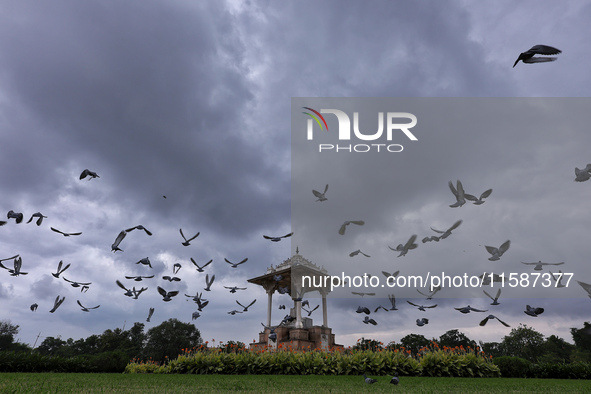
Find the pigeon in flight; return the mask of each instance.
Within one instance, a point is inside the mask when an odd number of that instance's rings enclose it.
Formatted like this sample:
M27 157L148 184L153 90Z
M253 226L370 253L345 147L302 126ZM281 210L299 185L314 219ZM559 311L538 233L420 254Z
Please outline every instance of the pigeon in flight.
M347 226L352 223L353 224L359 225L361 226L365 224L365 222L360 220L356 221L345 221L341 226L338 232L340 235L344 235Z
M179 272L182 267L182 265L181 264L177 262L178 263L173 264L173 273L176 274Z
M375 326L376 324L377 326L377 322L373 319L369 318L369 316L365 316L364 320L362 322L365 324L371 324Z
M150 322L150 320L155 310L152 306L151 308L150 306L148 316L146 320L146 322Z
M425 325L429 323L429 319L425 318L420 318L422 319L416 319L416 325L420 327Z
M302 307L303 310L308 313L308 317L311 316L311 315L315 310L319 308L319 305L316 306L316 307L310 310L307 309Z
M377 294L373 292L352 292L352 294L362 296L360 297L364 297L366 295L370 296L374 296Z
M195 320L201 316L199 312L193 312L192 315L192 320Z
M65 295L61 300L59 294L55 299L53 308L48 312L53 313L57 310L61 304L62 304L65 299Z
M155 275L147 276L143 276L139 275L141 276L125 276L126 279L133 279L135 281L142 281L143 279L147 279L155 277L153 276Z
M533 55L556 55L561 53L561 50L550 46L544 45L535 45L527 51L520 54L518 58L514 63L513 67L515 67L520 60L524 63L529 64L533 63L548 62L556 60L556 57L538 57Z
M545 263L540 261L536 262L527 263L525 262L521 262L522 264L529 265L535 265L534 270L540 271L544 269L541 267L548 265L560 265L564 264L564 262L554 263Z
M397 310L396 305L396 299L394 295L395 294L389 294L388 297L391 304L391 306L390 310Z
M247 312L249 307L251 307L256 301L256 299L254 299L249 305L245 306L236 300L236 303L243 308L243 312Z
M62 266L63 262L61 259L57 267L57 272L52 274L55 278L59 278L59 275L69 268L71 264L67 264L63 269Z
M159 285L157 288L159 294L163 296L163 301L167 302L172 300L172 297L176 296L179 292L180 291L170 291L168 292L161 287Z
M536 317L544 312L544 308L538 307L531 307L530 305L526 305L526 310L523 312L526 314L533 317Z
M181 281L181 278L174 276L172 277L167 275L162 277L163 280L168 280L169 282L178 281L176 282Z
M227 287L229 286L225 286L223 287L230 290L230 293L236 293L237 290L245 290L248 288L242 288L235 286Z
M458 227L462 224L462 220L459 220L455 222L451 227L444 231L434 229L433 227L429 227L432 228L430 229L440 234L439 239L446 239L450 234L451 236L452 231Z
M482 286L487 286L491 284L491 274L492 274L492 282L503 283L505 279L504 275L500 275L492 273L488 273L484 273L478 277L482 282Z
M481 326L485 326L489 319L496 319L502 324L506 327L510 327L509 325L501 320L497 317L491 314L480 322L479 325Z
M116 239L112 245L111 246L113 252L120 251L124 252L123 251L123 250L119 248L119 245L123 239L124 239L127 234L125 230L122 230L118 235L116 238Z
M575 168L575 181L578 182L583 182L589 180L591 177L591 164L587 164L587 166L583 169L582 170L576 167Z
M312 190L312 192L318 199L315 201L320 201L320 202L328 200L327 199L325 196L326 191L327 193L328 188L328 184L326 184L323 194L315 190Z
M481 194L479 198L477 198L473 195L465 193L464 196L466 200L472 201L474 205L480 205L485 203L484 199L488 197L493 192L492 188L487 190L486 190Z
M63 277L63 279L71 284L71 286L77 288L75 287L87 286L91 284L93 283L91 282L85 282L87 283L73 281L71 280L66 279L68 278Z
M30 310L34 312L37 310L38 306L38 305L39 304L35 303L30 306Z
M134 295L132 291L133 290L128 289L118 280L116 280L116 284L121 288L126 291L125 296L132 297Z
M144 231L148 236L152 236L152 232L151 232L143 226L142 225L138 225L134 227L132 227L130 228L125 230L126 233L128 233L132 231L137 229L138 230L144 230Z
M486 290L483 290L484 294L487 295L493 302L489 305L499 305L498 298L500 297L501 293L501 288L499 288L495 296L496 297L491 296Z
M450 180L448 183L448 185L452 193L456 198L456 203L449 205L449 206L453 208L462 206L466 203L464 191L462 184L459 180L457 180L455 188L453 184Z
M53 227L50 227L51 230L57 233L61 234L66 237L73 236L77 236L82 234L82 232L71 233L67 233L57 229Z
M244 313L242 312L237 310L233 310L226 313L229 313L227 314L234 315L238 313Z
M441 285L436 287L432 289L431 293L427 294L424 293L417 288L416 290L422 295L426 297L427 300L431 300L436 293L442 289Z
M430 242L432 241L439 242L440 237L436 236L427 236L429 237L425 237L422 239L422 243Z
M367 374L362 375L364 376L365 383L370 384L376 383L377 381L376 379L370 378L365 375Z
M495 261L499 260L502 255L509 249L510 245L510 240L507 240L498 248L490 246L485 246L486 249L492 256L487 259L490 261Z
M368 257L372 257L371 256L364 253L359 249L357 250L352 252L348 255L351 257L358 256L356 255L360 254L364 256L370 258Z
M200 232L199 232L195 235L192 237L188 239L185 237L182 231L182 229L179 229L181 235L184 240L182 243L183 246L188 246L190 245L190 241L194 240L196 238L200 235Z
M562 283L563 276L564 277L562 272L560 269L556 275L558 276L558 278L554 276L554 274L550 271L549 271L553 279L556 283L555 287L558 288L566 287L567 286Z
M100 178L100 176L98 176L96 172L91 171L87 169L86 169L82 171L82 172L79 179L81 180L89 176L88 180L96 178Z
M399 257L404 256L409 252L407 251L414 249L418 247L418 244L414 243L416 239L417 235L415 234L414 233L404 245L400 244L395 248L388 246L389 249L400 252L401 253L397 256Z
M237 268L238 266L239 265L244 263L249 259L247 258L244 259L238 263L234 263L230 262L227 258L223 259L229 264L230 264L232 268Z
M281 309L285 310L286 308L286 306L284 305L279 305L278 309L283 310Z
M37 212L33 214L27 223L30 223L35 217L39 218L36 220L36 225L39 226L41 225L44 218L46 218L48 217L43 215L39 212Z
M0 267L6 269L10 274L12 276L26 275L29 273L20 271L22 266L22 258L18 255L17 255L12 258L14 258L13 265L14 269L10 269L4 266L1 262L2 261L7 259L0 260Z
M481 310L474 308L469 305L465 307L455 308L453 308L464 314L470 313L471 311L478 312L485 312L488 310Z
M355 311L358 313L364 313L368 315L371 313L369 309L366 307L358 306L357 310Z
M140 264L149 266L150 268L154 268L151 265L151 263L148 257L146 257L141 259L135 264Z
M577 283L587 292L589 297L591 298L591 284L590 284L583 282L577 280Z
M213 260L211 260L206 263L202 266L199 266L195 261L193 258L190 258L191 261L195 266L198 272L204 272L204 268L210 264L211 264Z
M90 312L91 309L96 309L100 307L100 305L93 307L85 307L81 304L79 300L77 300L78 305L82 308L82 311L86 312Z
M419 310L421 311L425 311L425 308L434 308L438 305L437 304L429 306L418 305L411 302L407 300L407 304L408 303L411 305L418 307Z
M21 213L13 212L15 211L11 210L7 213L7 218L9 219L14 218L16 222L17 223L21 223L23 219L23 214Z
M282 239L284 238L291 237L294 233L292 232L283 236L277 237L273 237L265 235L263 235L263 238L270 240L273 242L278 242Z
M209 278L209 274L206 274L205 283L206 281L206 287L203 289L206 291L211 291L210 288L213 283L215 279L215 275L212 275L211 280Z

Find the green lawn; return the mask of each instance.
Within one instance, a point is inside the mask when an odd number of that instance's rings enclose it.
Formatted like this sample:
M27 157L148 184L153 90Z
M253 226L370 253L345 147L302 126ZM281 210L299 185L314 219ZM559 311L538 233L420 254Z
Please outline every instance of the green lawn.
M372 385L365 384L362 377L354 376L322 376L264 375L184 375L98 374L53 373L0 373L0 393L33 393L37 392L50 393L113 392L128 393L179 393L249 391L261 393L310 392L318 393L363 392L430 393L464 393L468 392L489 393L539 392L546 393L591 393L591 381L581 380L516 379L502 378L448 378L402 377L399 386L390 385L388 377L377 377L379 382Z

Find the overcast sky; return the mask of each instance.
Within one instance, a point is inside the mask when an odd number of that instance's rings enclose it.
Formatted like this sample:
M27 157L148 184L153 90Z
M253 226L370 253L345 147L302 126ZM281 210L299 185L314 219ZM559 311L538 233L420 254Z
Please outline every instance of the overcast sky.
M434 260L469 274L496 263L506 272L534 272L519 261L566 262L558 270L577 273L577 279L591 283L591 272L587 271L590 182L574 183L574 169L590 163L588 124L591 50L588 45L591 4L583 1L498 1L484 4L474 1L373 2L335 1L73 2L4 2L0 12L0 210L24 213L23 224L10 219L0 230L0 259L20 254L25 275L14 277L4 270L0 271L0 317L20 326L19 340L31 344L48 336L76 339L145 321L150 306L156 309L147 329L173 317L189 323L196 306L184 295L204 290L206 273L217 275L201 317L194 321L204 340L253 342L266 318L266 293L245 281L290 257L298 244L302 255L316 264L329 267L336 252L349 264L366 258L347 254L359 248L371 256L365 263L377 276L382 267L403 272L410 264L439 269ZM389 301L384 298L331 298L328 321L340 344L351 345L361 336L388 342L416 332L432 339L455 327L475 340L498 341L511 330L494 323L479 328L480 314L462 315L452 308L468 305L488 309L516 328L522 322L547 335L556 334L570 341L569 327L581 327L591 314L591 302L573 279L565 294L532 300L504 289L500 305L492 307L480 294L458 295L441 290L432 301L439 307L422 313L399 298L399 311L374 314L379 326L366 326L355 310L359 304L374 308ZM417 114L416 141L401 140L405 151L364 157L360 154L308 155L292 146L292 125L304 125L308 117L292 107L292 97L397 97L384 108ZM563 51L554 63L513 65L519 54L537 44L553 45ZM494 191L483 206L447 207L455 201L446 183L460 179L467 193L478 195L491 186ZM461 218L463 222L447 240L422 244L421 239L434 233L428 228L445 229ZM60 276L79 282L93 282L86 293L51 275L60 260L72 266ZM120 243L124 252L111 253L111 245L121 230L142 224L154 234L133 231ZM386 247L404 243L414 233L420 246L400 259ZM498 246L509 238L511 247L499 262L489 262L484 245ZM149 289L136 300L125 297L116 280L130 287L144 285ZM290 303L287 296L274 296L273 323L284 317L278 306ZM344 220L366 220L364 227L350 225L344 237L336 233ZM155 287L181 291L171 302L163 302ZM547 309L536 319L522 313L527 303ZM232 316L226 313L251 300L258 299L247 313ZM295 237L274 244L261 235L285 235L293 230ZM168 283L161 276L173 274L173 264L180 263L179 282ZM316 202L311 189L322 190L328 182L327 201ZM37 211L47 216L40 226L24 223ZM89 181L77 179L86 167L101 177ZM214 259L202 274L196 271L189 258L201 263ZM188 236L201 233L189 246L183 246L179 228ZM135 283L123 276L155 274L154 278ZM58 294L67 298L55 313L49 313ZM51 231L50 227L83 235L64 237ZM102 305L89 313L81 312L77 299L85 306ZM320 239L323 221L336 223ZM233 295L222 286L249 287ZM249 260L234 270L225 261ZM418 317L429 317L430 325L416 327ZM311 99L311 108L335 108ZM134 263L147 256L154 268ZM359 112L371 116L375 102ZM321 325L319 310L311 316Z

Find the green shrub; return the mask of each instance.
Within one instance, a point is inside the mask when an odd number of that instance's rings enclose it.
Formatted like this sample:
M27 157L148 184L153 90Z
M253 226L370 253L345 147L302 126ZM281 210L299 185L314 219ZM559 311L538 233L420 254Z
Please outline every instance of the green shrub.
M520 378L527 377L532 364L531 362L522 358L513 356L501 356L493 359L494 364L498 366L502 377L509 377Z

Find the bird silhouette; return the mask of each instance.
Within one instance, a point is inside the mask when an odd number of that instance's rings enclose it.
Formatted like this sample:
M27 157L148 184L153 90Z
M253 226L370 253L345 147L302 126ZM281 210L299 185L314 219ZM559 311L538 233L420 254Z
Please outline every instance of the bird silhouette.
M151 268L153 268L150 261L148 257L146 257L141 259L135 264L139 264L146 265Z
M51 230L57 233L61 234L66 237L73 236L77 236L82 234L82 232L68 233L64 232L53 227L50 227Z
M452 231L458 227L462 224L462 220L457 220L452 226L446 230L443 231L434 229L433 227L429 227L432 228L430 229L442 235L439 236L439 239L446 239L450 234L451 236Z
M371 313L369 309L366 307L358 306L357 310L355 311L358 313L364 313L368 315Z
M485 203L484 199L488 197L493 192L492 188L486 190L477 198L473 195L465 193L464 196L466 200L472 201L474 205L480 205Z
M93 283L91 282L78 282L70 280L66 279L68 278L63 277L63 279L71 284L71 286L76 288L79 287L83 286L87 286Z
M144 230L144 231L148 236L152 236L152 232L151 232L142 225L138 225L136 226L135 226L125 230L126 233L128 233L132 231L137 229L138 230Z
M581 281L576 280L579 285L588 293L589 298L591 298L591 284L586 283Z
M147 276L143 276L139 275L141 276L125 276L126 279L133 279L135 281L142 281L143 279L147 279L152 278L155 276L153 275Z
M17 255L12 258L14 258L13 263L13 269L10 269L4 266L1 262L3 260L0 260L0 268L2 268L7 269L11 276L27 275L28 273L27 272L23 272L21 271L22 263L22 258L18 255ZM2 259L5 260L7 259Z
M263 238L270 240L273 242L278 242L282 239L284 238L291 237L294 233L292 232L283 236L278 237L274 237L265 235L263 235Z
M365 373L363 375L365 383L370 384L376 383L378 381L375 379L367 377Z
M485 248L492 256L487 259L490 261L495 261L499 260L502 255L509 249L510 245L510 240L507 240L498 248L490 246L485 246Z
M191 261L195 266L198 272L204 272L204 268L210 264L211 264L213 260L211 260L206 263L202 266L199 266L195 261L193 258L190 258Z
M429 323L429 319L425 318L420 318L422 319L416 319L416 325L420 327L425 325Z
M27 223L30 223L35 217L39 218L36 220L36 225L39 226L41 225L44 218L46 218L48 217L43 215L39 212L37 212L33 214Z
M548 62L556 60L556 57L538 57L533 55L556 55L561 53L561 50L550 46L544 45L535 45L526 52L522 52L514 63L513 67L515 67L520 60L524 63L529 64L533 63Z
M249 259L247 258L246 258L241 261L237 263L234 263L230 262L227 258L223 259L229 264L231 265L231 268L237 268L238 266L239 265L244 263Z
M152 306L151 308L150 306L148 316L146 320L146 322L150 322L150 320L155 310Z
M465 307L455 308L453 308L464 314L470 313L471 311L478 312L485 312L488 310L481 310L474 308L469 305Z
M315 310L319 308L319 305L316 306L316 307L310 310L306 309L302 307L303 310L308 313L308 317L311 316L311 315Z
M361 220L356 220L354 221L346 221L343 223L338 231L338 232L340 235L344 235L345 233L346 227L350 224L355 224L361 226L365 224L365 222Z
M351 257L358 256L356 255L360 254L364 256L370 258L368 257L372 257L371 256L364 253L359 249L357 250L352 252L348 255Z
M325 196L326 191L327 193L328 188L328 184L326 184L323 194L315 190L312 190L312 192L318 199L315 201L320 201L320 202L328 200L327 199Z
M396 375L391 378L390 382L391 384L398 385L399 383L399 378L397 373Z
M249 307L251 307L256 301L256 299L254 299L251 303L246 306L245 306L238 301L236 299L236 303L243 308L243 312L247 312Z
M495 296L496 297L491 296L486 290L483 290L484 294L488 296L493 302L492 301L491 305L499 305L498 298L500 297L501 293L501 288L499 288Z
M182 231L182 229L179 229L181 235L184 240L182 243L183 246L188 246L190 245L190 241L194 240L196 238L200 235L200 232L199 232L195 235L192 237L188 239L185 237Z
M53 308L48 312L53 313L59 308L59 307L63 302L65 299L65 295L61 300L59 294L55 299Z
M495 319L497 320L506 327L510 327L511 326L501 320L497 317L491 314L491 315L488 316L479 323L480 326L485 326L487 322L491 319Z
M587 164L587 166L582 170L576 167L575 168L575 181L578 182L583 182L589 180L591 177L591 164Z
M536 317L544 312L544 308L538 307L531 307L530 305L526 305L526 310L523 312L526 314L533 317Z
M119 246L122 240L126 237L127 233L125 230L122 230L118 235L115 240L113 244L111 246L111 250L114 252L118 251L122 251L123 253L123 250L119 248Z
M168 302L172 300L172 297L176 296L179 292L180 291L167 291L161 287L159 285L157 288L159 294L163 296L163 301Z
M456 198L456 202L454 204L450 205L449 206L453 208L462 206L466 203L464 191L462 183L458 180L457 179L456 186L455 188L453 184L450 180L448 183L448 185L452 193Z
M176 281L175 282L181 281L181 278L174 276L173 277L166 275L161 278L170 282Z
M9 219L14 218L16 222L17 223L21 223L23 219L23 214L18 212L13 212L15 211L11 210L9 212L8 210L7 217Z
M90 180L96 178L100 178L100 176L98 176L96 172L91 171L87 169L86 169L81 172L79 179L81 180L89 176L88 180Z
M376 324L377 326L377 322L373 319L369 318L369 316L365 316L364 320L362 322L365 324L371 324L375 326Z
M210 281L209 274L206 274L205 283L206 281L206 287L203 289L206 291L211 291L210 288L213 283L215 279L215 275L212 275L211 279Z
M30 310L34 312L37 310L38 306L38 305L39 304L35 303L30 306Z
M67 264L63 269L62 266L63 262L61 259L60 262L58 264L56 273L52 273L52 274L55 278L59 278L59 275L69 268L71 264Z
M540 261L536 262L527 263L525 262L521 262L522 264L527 265L533 265L536 267L532 268L537 271L539 271L543 270L543 266L550 265L560 265L564 264L564 262L554 263L545 263Z
M242 288L235 286L225 286L223 287L230 290L230 293L236 293L237 290L245 290L248 288Z
M90 312L91 309L96 309L100 307L100 305L98 305L94 307L84 307L78 299L77 301L78 305L82 308L82 311L86 312Z
M401 253L397 256L399 257L404 256L408 253L408 251L416 248L419 246L415 242L417 235L413 234L406 243L407 244L400 244L395 248L388 246L389 249L400 252Z
M425 307L426 308L434 308L438 305L437 304L429 306L426 306L415 304L407 300L407 303L416 307L421 311L426 311Z
M567 286L562 283L563 275L563 273L560 269L556 275L558 276L556 278L554 275L550 270L549 272L556 283L555 287L558 288L566 287Z

